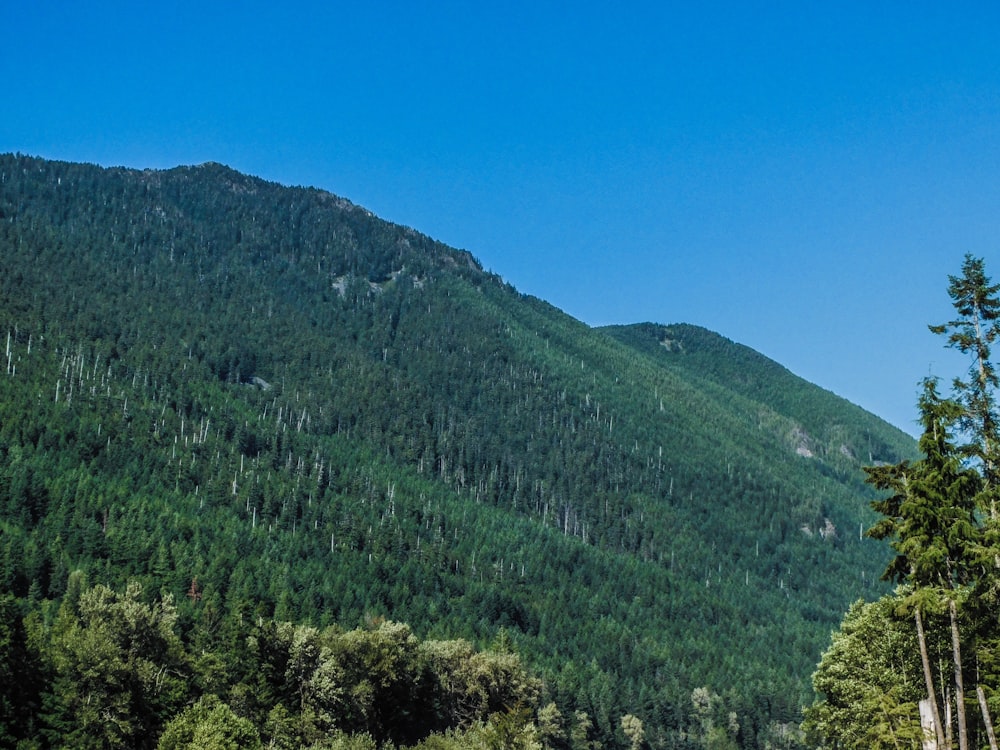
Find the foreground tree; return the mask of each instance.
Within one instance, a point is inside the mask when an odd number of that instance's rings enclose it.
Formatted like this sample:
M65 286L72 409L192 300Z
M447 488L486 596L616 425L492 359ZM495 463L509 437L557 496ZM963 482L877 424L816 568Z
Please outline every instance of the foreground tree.
M256 750L261 747L260 737L249 720L237 716L230 707L213 695L202 696L199 701L172 720L166 727L157 746L157 750Z
M51 645L45 655L53 677L50 691L46 694L45 735L55 745L67 744L80 748L151 748L165 721L184 703L189 691L187 658L175 629L176 611L169 596L152 605L142 601L142 586L131 581L122 594L100 584L82 593L76 603L67 595L51 631Z
M823 748L836 747L845 750L875 750L881 748L918 747L923 736L919 720L918 702L924 694L920 660L916 655L917 639L912 626L897 616L897 610L907 592L903 591L898 596L886 597L871 603L857 602L850 607L838 632L834 633L831 646L823 655L813 679L814 689L825 697L806 710L803 726L812 746Z
M949 276L948 291L958 317L946 323L929 327L932 332L947 336L948 345L970 357L967 375L953 380L954 398L963 407L959 424L966 442L960 449L981 471L983 480L977 503L982 517L982 530L979 554L981 569L969 606L978 616L983 646L977 654L977 671L995 661L1000 633L990 633L996 623L995 612L1000 599L1000 448L1000 413L997 402L997 390L1000 386L1000 377L991 358L992 347L1000 335L1000 284L994 284L986 273L984 259L966 254L960 276ZM977 694L991 749L997 748L984 689L978 687Z
M892 539L891 547L898 553L883 574L884 579L909 584L913 589L905 604L913 610L928 696L939 746L945 746L929 662L922 621L924 612L947 609L950 625L958 734L960 750L968 750L968 734L957 605L964 599L973 580L972 573L979 541L975 505L981 482L977 471L963 466L960 454L952 438L952 428L963 413L959 403L939 397L936 380L927 378L919 404L923 433L918 444L925 457L918 462L866 468L869 483L881 490L892 491L891 497L871 503L884 517L867 532L874 539Z

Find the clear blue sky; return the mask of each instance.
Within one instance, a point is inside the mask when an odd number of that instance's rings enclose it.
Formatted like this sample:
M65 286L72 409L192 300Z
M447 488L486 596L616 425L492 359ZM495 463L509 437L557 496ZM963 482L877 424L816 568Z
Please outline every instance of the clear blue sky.
M1000 5L993 3L863 2L507 2L167 2L7 2L0 27L0 150L109 165L165 167L213 160L278 182L322 187L471 253L522 291L542 297L591 325L648 321L698 323L748 345L913 433L918 381L932 371L950 380L963 363L925 328L952 316L945 286L967 251L986 258L987 270L1000 277Z

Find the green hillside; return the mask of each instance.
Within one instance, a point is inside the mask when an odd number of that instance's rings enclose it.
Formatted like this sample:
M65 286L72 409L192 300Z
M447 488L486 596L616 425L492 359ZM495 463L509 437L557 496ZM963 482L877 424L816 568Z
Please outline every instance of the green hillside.
M543 681L538 706L552 701L564 717L585 711L604 747L629 746L619 720L628 713L641 719L650 748L703 747L714 737L740 748L762 748L787 732L811 697L810 674L850 601L880 593L886 550L858 534L871 518L861 464L898 461L915 450L907 435L747 350L692 326L642 326L596 331L483 271L474 258L320 190L279 186L212 164L161 171L113 169L0 155L0 345L5 345L0 374L0 588L30 632L52 634L73 570L118 590L138 580L148 600L174 595L180 640L227 654L268 621L353 628L387 620L406 622L419 637L510 644ZM214 681L196 677L181 705L212 693L262 727L264 706L239 708L228 685L240 682L235 657ZM58 691L44 673L35 693L15 696L36 717L11 732L59 734L49 706Z
M890 431L872 429L871 417L860 408L833 393L821 389L790 372L786 368L751 349L703 328L688 324L662 325L643 323L626 326L609 326L601 329L618 340L653 357L656 362L677 372L687 379L704 381L706 387L717 386L727 393L726 397L738 396L789 419L797 427L793 438L797 447L823 458L827 463L840 464L848 473L855 474L857 457L867 464L875 463L878 457L898 450L898 435Z

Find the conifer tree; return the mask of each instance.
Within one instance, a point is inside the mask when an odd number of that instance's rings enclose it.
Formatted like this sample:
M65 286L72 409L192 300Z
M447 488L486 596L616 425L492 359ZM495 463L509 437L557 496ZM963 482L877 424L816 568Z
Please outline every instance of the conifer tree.
M968 748L963 675L958 622L958 606L973 582L973 569L979 534L975 513L975 500L981 484L978 472L963 465L959 451L952 439L952 428L963 412L959 403L938 396L936 379L924 380L924 390L919 403L923 433L918 444L925 457L911 465L907 462L889 466L866 467L867 481L879 489L894 492L890 497L872 502L872 507L884 516L867 533L874 539L893 539L891 546L897 553L882 577L913 586L908 602L913 609L928 695L932 708L939 747L945 747L927 652L922 620L924 612L947 608L952 640L952 656L960 750Z
M977 502L983 516L983 527L979 549L981 569L972 604L988 622L996 618L991 614L1000 598L1000 452L1000 414L996 394L1000 379L991 358L992 347L1000 335L1000 284L993 284L986 273L984 260L967 254L964 259L960 276L949 276L948 291L959 317L945 324L929 326L932 332L948 336L948 345L972 357L966 378L954 378L954 399L964 408L959 423L969 441L961 450L980 467L983 481ZM987 730L992 735L991 722L982 690L977 690ZM991 747L995 747L995 741L991 738Z
M963 263L961 276L950 276L948 292L959 317L945 324L928 326L933 333L948 336L948 345L972 357L967 377L954 379L955 400L964 408L959 422L972 441L963 450L981 462L991 517L996 517L997 509L993 493L1000 477L1000 418L997 413L996 390L1000 385L1000 379L990 358L992 345L1000 335L1000 285L992 283L986 274L984 260L967 254Z

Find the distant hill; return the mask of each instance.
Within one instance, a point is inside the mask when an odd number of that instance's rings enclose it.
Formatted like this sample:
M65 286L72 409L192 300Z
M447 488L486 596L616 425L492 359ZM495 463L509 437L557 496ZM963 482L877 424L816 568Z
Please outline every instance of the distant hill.
M827 461L837 462L836 453L871 464L878 456L898 450L898 435L892 435L889 443L882 443L881 431L872 432L868 423L870 418L860 407L795 375L778 363L749 348L701 327L688 324L663 325L643 323L623 326L609 326L600 329L623 343L652 356L656 361L690 379L702 379L791 420L796 426L794 440L802 452L825 457ZM850 459L846 464L853 473L855 462Z
M792 722L811 695L808 676L850 601L877 593L886 550L858 536L870 519L861 465L911 456L915 441L895 428L748 349L695 326L646 324L595 330L485 272L470 253L448 247L322 190L283 187L213 164L160 171L115 169L0 155L0 347L0 591L14 595L24 611L51 617L74 569L111 586L133 579L176 596L184 639L216 617L247 626L260 617L353 627L381 618L406 621L420 636L510 642L545 681L545 693L566 715L585 710L606 747L622 746L621 715L639 716L651 747L686 747L705 722L691 695L703 687L722 715L734 714L731 740L740 748L763 747ZM202 595L186 598L195 578Z

